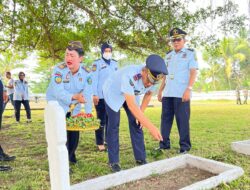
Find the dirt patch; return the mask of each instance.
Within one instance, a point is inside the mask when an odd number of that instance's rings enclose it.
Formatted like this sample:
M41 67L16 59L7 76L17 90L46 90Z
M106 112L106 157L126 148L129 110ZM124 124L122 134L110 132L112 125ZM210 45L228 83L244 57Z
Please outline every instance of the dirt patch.
M12 126L9 124L4 124L3 123L2 128L7 129Z
M13 118L13 116L5 115L3 116L4 120L6 118Z
M138 190L176 190L187 186L199 181L215 176L215 174L202 170L193 167L187 166L187 167L174 170L160 175L156 174L147 178L128 183L111 188L110 190L125 190L129 189Z

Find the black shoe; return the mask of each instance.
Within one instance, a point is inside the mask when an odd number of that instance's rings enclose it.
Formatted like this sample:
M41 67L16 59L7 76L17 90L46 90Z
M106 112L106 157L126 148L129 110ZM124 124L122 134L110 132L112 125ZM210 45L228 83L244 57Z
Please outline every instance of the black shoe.
M13 169L9 166L0 166L0 171L9 171Z
M186 154L190 151L188 150L180 150L179 149L178 154Z
M147 161L145 160L136 160L136 164L141 165L147 164Z
M7 154L4 153L0 155L0 161L11 161L15 160L16 157L14 156L10 156Z
M117 163L114 163L110 164L111 171L114 172L119 172L121 169L120 165Z
M72 165L76 165L77 163L77 161L69 161L69 164Z
M151 157L152 155L155 159L156 158L162 155L163 153L163 149L159 147L156 148L151 151Z

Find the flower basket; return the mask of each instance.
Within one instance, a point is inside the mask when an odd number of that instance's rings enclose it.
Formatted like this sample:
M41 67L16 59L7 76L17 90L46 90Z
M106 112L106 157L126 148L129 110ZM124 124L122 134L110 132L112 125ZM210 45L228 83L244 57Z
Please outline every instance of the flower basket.
M98 129L100 124L100 120L96 118L91 114L88 114L81 112L75 116L67 118L66 120L67 130L70 131L90 131Z

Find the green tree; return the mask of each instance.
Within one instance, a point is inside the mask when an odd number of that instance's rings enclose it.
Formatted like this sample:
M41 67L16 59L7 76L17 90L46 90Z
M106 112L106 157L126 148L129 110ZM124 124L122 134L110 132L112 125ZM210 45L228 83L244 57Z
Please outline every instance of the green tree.
M210 69L205 69L205 73L204 75L208 81L208 79L211 79L212 87L211 89L214 90L218 90L218 86L220 81L219 77L219 73L220 75L222 69L222 65L219 59L220 53L217 45L215 44L211 44L213 45L206 46L204 51L203 52L203 60L208 64L209 68Z
M223 39L220 43L220 47L219 45L221 56L224 62L225 73L227 78L228 84L229 89L232 89L231 82L231 80L233 72L233 68L235 68L239 67L239 62L241 62L245 60L246 58L246 53L245 55L242 51L247 49L250 47L243 41L238 39L228 38L223 38ZM240 81L239 79L238 82Z
M0 3L0 53L9 49L13 49L18 52L27 52L37 51L39 56L44 61L40 61L37 69L46 75L41 69L48 70L58 62L62 60L66 45L71 40L81 40L86 51L98 46L103 42L109 40L115 46L117 50L127 55L131 60L142 59L147 54L153 52L162 55L168 50L166 36L169 31L172 27L180 27L187 31L192 38L191 42L196 45L203 45L211 42L217 36L209 35L194 36L194 32L198 24L206 23L209 18L222 18L222 22L223 26L227 26L233 32L244 25L244 16L235 16L238 10L236 5L230 0L222 7L218 7L214 10L209 7L197 9L196 11L190 11L188 8L190 1L182 0L157 0L159 1L151 0L122 0L118 1L112 0L109 1L105 0L42 0L2 0Z
M21 55L17 53L13 52L12 52L9 50L6 51L0 55L0 72L1 70L0 74L1 76L5 76L4 75L6 71L10 71L15 68L19 68L24 66L23 65L21 62L25 57L25 55Z

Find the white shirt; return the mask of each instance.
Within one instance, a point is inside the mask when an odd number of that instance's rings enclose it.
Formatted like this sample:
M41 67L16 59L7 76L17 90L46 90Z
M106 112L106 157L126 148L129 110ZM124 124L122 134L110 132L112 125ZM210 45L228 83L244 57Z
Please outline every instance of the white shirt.
M6 87L7 91L7 95L10 95L14 93L14 88L10 88ZM8 79L10 80L8 81L7 86L13 86L14 84L14 79L10 78L12 79Z

